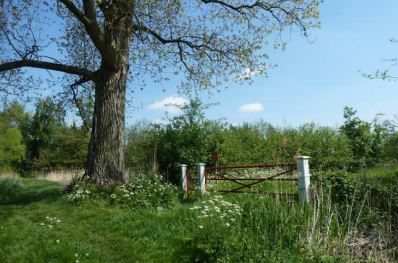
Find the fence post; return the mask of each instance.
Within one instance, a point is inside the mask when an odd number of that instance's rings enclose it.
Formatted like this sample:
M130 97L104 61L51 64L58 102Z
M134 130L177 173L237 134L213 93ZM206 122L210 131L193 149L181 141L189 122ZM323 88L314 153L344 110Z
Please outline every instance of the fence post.
M202 194L206 193L206 189L205 172L205 164L203 163L199 163L197 164L196 165L197 175L198 177L199 189Z
M180 183L181 189L186 193L188 192L187 175L187 165L185 164L181 164L179 165Z
M304 203L309 203L310 201L310 181L309 162L309 158L311 157L305 156L299 156L297 159L298 182L299 200Z

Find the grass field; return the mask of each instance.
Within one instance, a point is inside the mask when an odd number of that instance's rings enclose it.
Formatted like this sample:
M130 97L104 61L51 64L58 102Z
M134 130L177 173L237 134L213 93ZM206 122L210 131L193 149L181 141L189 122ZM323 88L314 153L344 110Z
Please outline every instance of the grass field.
M86 200L77 204L69 202L60 184L48 181L32 179L0 178L2 193L0 197L0 262L217 262L337 262L358 261L389 262L392 251L377 247L379 240L370 240L357 229L354 223L349 224L339 221L345 213L335 208L326 197L320 197L309 206L293 201L281 201L271 198L252 195L236 195L224 198L210 196L193 200L180 201L168 208L159 206L139 209L135 209L113 204L101 199ZM224 214L225 218L217 217L218 213Z

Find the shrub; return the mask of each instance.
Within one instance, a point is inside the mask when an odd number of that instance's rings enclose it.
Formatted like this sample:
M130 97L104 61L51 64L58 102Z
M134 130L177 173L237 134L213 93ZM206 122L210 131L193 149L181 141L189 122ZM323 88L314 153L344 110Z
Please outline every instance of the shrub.
M104 201L110 203L132 208L167 207L172 205L178 201L178 193L177 188L162 181L161 178L155 175L150 175L140 174L130 178L123 184L112 187L95 187L89 184L76 181L72 182L70 192L67 196L68 200L73 203L79 203L86 200L99 202Z
M170 206L176 202L178 196L176 187L173 186L162 181L161 178L155 175L148 175L140 174L131 178L124 184L120 186L116 187L114 193L111 194L110 198L116 203L127 206L133 208L160 207L166 207Z
M77 203L81 202L93 196L94 196L95 192L92 192L89 188L88 190L88 186L84 184L75 184L71 193L67 195L67 197L70 202Z
M12 178L0 178L0 202L3 201L7 201L12 199L18 195L19 194L20 194L24 187L24 185L20 182L22 181Z
M357 224L362 224L362 228L369 232L373 231L376 226L385 226L388 235L394 235L398 233L398 193L396 189L398 182L391 182L387 185L373 180L367 180L363 177L356 174L343 171L329 171L327 172L314 172L313 180L318 187L330 192L332 203L337 206L339 210L346 211L346 217L353 218L353 220L357 220ZM354 218L353 215L357 215L358 218ZM340 220L348 220L346 218Z

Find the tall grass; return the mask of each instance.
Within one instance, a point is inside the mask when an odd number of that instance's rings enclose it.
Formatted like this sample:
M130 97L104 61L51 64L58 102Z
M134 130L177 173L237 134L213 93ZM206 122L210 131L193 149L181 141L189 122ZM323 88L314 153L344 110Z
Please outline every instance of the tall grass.
M249 195L229 196L227 200L239 204L242 208L242 214L238 224L232 225L227 229L223 226L223 221L210 221L208 228L204 223L200 223L205 226L184 244L191 252L189 260L203 262L310 262L338 262L359 261L382 262L393 262L394 253L386 245L388 240L383 227L375 228L371 234L359 224L363 211L354 209L357 204L352 203L344 210L332 203L330 192L319 191L314 196L311 205L301 204L294 201Z
M85 172L82 170L76 169L74 170L51 170L44 172L37 177L39 179L46 180L59 183L63 185L66 185L72 181L74 177L79 176L79 177Z

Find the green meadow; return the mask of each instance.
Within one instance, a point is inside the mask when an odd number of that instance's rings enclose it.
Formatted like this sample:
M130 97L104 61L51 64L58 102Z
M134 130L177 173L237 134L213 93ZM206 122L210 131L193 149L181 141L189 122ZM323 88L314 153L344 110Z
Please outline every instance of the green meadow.
M365 191L365 197L360 199L347 197L343 203L336 199L334 187L325 188L322 182L329 180L335 184L342 175L314 175L314 194L311 204L302 204L295 200L248 194L238 194L221 196L211 193L204 196L194 193L187 198L173 186L157 181L158 188L142 187L144 181L132 180L127 187L98 190L83 186L74 187L90 193L85 195L67 191L59 184L43 180L8 177L0 178L0 262L366 262L393 262L397 260L397 252L393 235L395 218L383 206L373 209L368 205L367 192L375 190L352 185L359 196L359 191ZM397 168L362 171L354 176L360 181L369 177L386 182L387 190L390 183L397 185ZM387 191L374 198L383 198L393 206L397 204L397 199ZM124 197L126 192L136 196L136 200L142 201L140 206L130 206L130 199ZM153 194L162 191L157 197ZM145 179L148 175L141 175Z

